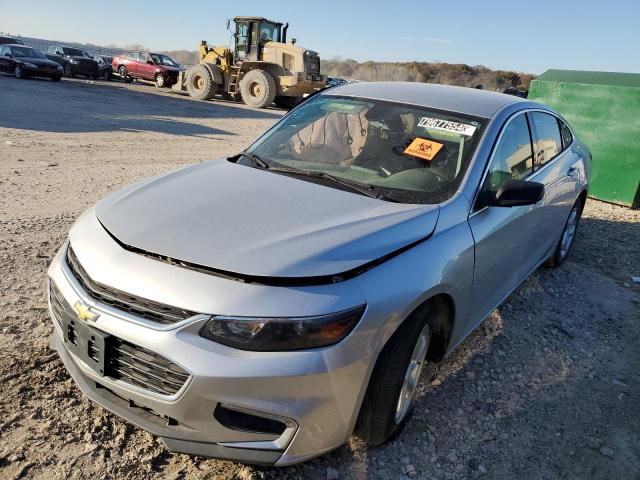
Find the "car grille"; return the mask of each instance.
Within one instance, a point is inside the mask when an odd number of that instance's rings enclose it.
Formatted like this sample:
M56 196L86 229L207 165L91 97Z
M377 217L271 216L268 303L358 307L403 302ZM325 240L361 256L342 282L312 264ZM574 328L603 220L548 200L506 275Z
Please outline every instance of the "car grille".
M50 303L54 316L54 320L59 327L62 328L61 318L65 315L70 315L73 319L75 316L74 312L69 308L68 304L54 283L50 281L49 284L49 289Z
M106 367L105 376L120 380L128 384L163 395L175 395L189 378L189 373L166 358L148 349L136 345L112 335L107 336L105 357L106 361ZM51 305L55 323L62 327L61 319L65 316L70 319L77 320L74 310L67 302L53 282L49 283ZM68 327L73 330L73 326Z
M153 392L165 395L173 395L181 388L189 377L187 372L162 356L151 351L113 336L110 341L107 372L111 377Z
M66 258L67 264L75 277L89 296L97 301L133 315L165 325L176 323L198 314L197 313L149 300L103 285L92 280L79 262L70 245L67 250Z

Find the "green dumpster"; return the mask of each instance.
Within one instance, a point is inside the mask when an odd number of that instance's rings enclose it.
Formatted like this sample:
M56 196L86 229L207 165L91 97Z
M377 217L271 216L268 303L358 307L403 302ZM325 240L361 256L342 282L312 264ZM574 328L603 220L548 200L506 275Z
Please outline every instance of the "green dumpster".
M563 115L590 149L593 157L593 173L589 195L599 199L636 208L640 207L640 74L603 72L556 70L549 70L532 81L528 98L547 104Z

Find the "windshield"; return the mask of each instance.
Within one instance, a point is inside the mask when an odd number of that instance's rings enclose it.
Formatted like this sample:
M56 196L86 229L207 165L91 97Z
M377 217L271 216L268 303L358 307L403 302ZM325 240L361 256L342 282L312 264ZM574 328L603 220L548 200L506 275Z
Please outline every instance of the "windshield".
M169 57L165 55L157 54L151 54L152 57L155 64L160 65L176 67L179 65Z
M63 47L63 51L65 55L72 56L82 56L86 57L91 58L90 55L82 50L74 48L68 47Z
M319 95L295 109L248 150L272 167L290 168L310 172L320 172L379 191L389 200L407 203L440 203L453 195L462 180L482 132L485 120L456 113L449 113L416 106L365 99L344 98L330 95Z
M47 58L44 54L37 50L33 48L27 47L12 47L12 54L16 57L42 58Z
M259 39L264 42L271 41L275 42L279 41L279 35L280 27L269 23L261 22L260 27L260 32Z

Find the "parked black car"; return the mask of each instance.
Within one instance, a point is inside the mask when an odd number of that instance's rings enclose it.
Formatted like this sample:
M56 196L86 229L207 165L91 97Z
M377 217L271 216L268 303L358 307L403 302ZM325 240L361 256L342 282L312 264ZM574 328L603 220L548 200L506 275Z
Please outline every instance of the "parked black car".
M4 35L0 35L0 45L4 44L23 45L24 45L23 41L17 38L12 37Z
M102 55L96 55L92 58L98 63L99 68L99 72L100 78L107 80L111 80L113 72L112 65L113 57Z
M100 75L100 70L97 62L85 51L77 48L53 45L48 48L47 58L58 63L63 67L65 76L70 77L81 75L89 78L98 79Z
M5 44L0 46L0 71L13 74L17 78L22 79L31 76L47 77L59 82L63 74L63 68L56 62L50 60L40 51L27 46L15 44Z

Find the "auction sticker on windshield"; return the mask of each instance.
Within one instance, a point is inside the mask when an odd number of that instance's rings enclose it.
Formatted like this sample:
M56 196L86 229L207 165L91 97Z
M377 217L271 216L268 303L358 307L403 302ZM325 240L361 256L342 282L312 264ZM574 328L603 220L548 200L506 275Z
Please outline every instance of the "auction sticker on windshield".
M429 140L417 137L411 143L404 151L404 153L424 160L431 161L443 147L443 144Z
M429 117L421 117L418 124L418 127L443 131L458 133L467 136L471 136L475 133L476 127L471 125Z

